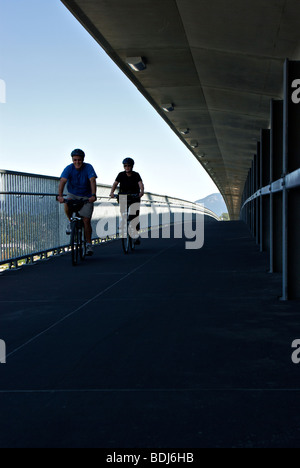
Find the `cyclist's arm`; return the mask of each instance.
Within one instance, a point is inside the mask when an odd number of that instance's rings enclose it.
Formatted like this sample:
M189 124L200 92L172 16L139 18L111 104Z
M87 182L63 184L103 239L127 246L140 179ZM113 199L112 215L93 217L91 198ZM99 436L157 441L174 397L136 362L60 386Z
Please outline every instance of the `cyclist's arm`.
M140 194L139 195L141 199L143 197L145 192L145 188L143 183L141 180L139 183L140 190Z
M59 196L59 202L62 203L64 202L63 195L65 186L67 182L67 179L63 178L61 178L59 185L59 190L58 188Z
M115 190L116 190L119 184L118 180L117 182L116 180L112 187L110 195L111 198L113 198Z
M97 187L96 178L94 177L93 176L90 180L91 186L91 190L93 195L95 194L96 196L97 192ZM97 199L96 197L96 199L95 202Z

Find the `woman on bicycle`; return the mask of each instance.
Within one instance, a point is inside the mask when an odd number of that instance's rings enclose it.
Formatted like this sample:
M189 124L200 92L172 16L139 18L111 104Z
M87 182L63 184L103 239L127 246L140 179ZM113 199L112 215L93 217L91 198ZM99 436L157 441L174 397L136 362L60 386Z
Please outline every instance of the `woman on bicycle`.
M65 168L61 176L59 187L59 192L58 201L63 204L64 200L63 195L65 186L67 183L68 195L68 199L73 200L79 200L88 201L79 213L83 218L87 248L86 254L89 256L93 255L92 240L92 229L91 220L94 208L94 204L97 199L97 185L96 183L97 175L92 165L88 164L84 162L85 154L82 150L76 149L71 154L73 163ZM67 204L65 204L66 215L70 219L72 215ZM67 235L71 235L70 224L67 229Z
M132 158L126 158L123 162L124 168L124 172L119 173L112 187L110 197L114 199L114 192L120 184L120 195L138 195L138 199L129 200L129 205L138 203L140 206L140 201L144 194L145 188L140 174L134 171L133 170L135 163ZM140 213L140 209L138 209L135 216L139 218ZM140 245L140 238L135 241L136 245ZM140 228L140 224L138 224L137 229L139 232Z

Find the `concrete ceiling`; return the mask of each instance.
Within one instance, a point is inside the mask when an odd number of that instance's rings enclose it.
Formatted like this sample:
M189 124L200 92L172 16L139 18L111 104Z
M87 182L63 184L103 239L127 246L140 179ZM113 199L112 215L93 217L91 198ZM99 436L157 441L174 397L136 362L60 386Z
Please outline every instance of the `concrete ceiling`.
M61 0L131 80L188 147L214 180L224 197L232 219L238 219L242 192L256 149L256 144L260 137L260 128L269 128L270 116L270 99L282 98L283 80L283 66L285 58L300 59L300 0L85 0ZM140 72L133 72L126 63L126 57L143 56L147 61L147 70ZM175 112L167 113L162 110L162 104L169 102L175 105ZM184 136L178 131L183 128L190 128L190 133ZM199 147L193 150L190 145L192 140L198 141Z

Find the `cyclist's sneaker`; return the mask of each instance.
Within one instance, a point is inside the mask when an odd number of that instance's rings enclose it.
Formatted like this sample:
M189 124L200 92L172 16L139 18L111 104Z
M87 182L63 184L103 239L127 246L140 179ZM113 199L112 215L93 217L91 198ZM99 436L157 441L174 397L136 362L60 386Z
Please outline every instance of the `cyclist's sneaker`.
M141 241L140 238L141 240L140 236L139 238L135 240L134 244L137 246L141 245Z
M72 229L71 228L71 224L70 222L67 226L66 233L66 235L71 235Z
M86 255L89 256L93 256L94 253L93 248L91 244L87 244L86 251Z

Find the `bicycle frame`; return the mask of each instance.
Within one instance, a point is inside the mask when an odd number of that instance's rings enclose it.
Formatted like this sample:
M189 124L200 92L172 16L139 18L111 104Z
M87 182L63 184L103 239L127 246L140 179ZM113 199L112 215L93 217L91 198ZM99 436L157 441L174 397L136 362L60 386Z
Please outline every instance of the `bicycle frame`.
M83 261L86 255L86 243L84 237L84 226L82 218L76 215L71 218L71 242L70 242L72 254L72 262L75 267L78 264L79 258Z
M71 222L71 234L70 245L72 256L72 262L73 266L77 266L79 259L84 260L86 255L86 244L84 232L84 226L83 219L80 215L79 212L82 208L87 202L83 202L65 199L65 203L69 205L73 209L73 214L70 220Z

